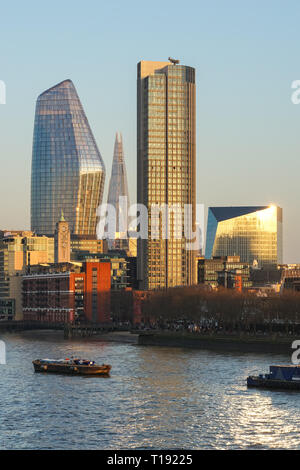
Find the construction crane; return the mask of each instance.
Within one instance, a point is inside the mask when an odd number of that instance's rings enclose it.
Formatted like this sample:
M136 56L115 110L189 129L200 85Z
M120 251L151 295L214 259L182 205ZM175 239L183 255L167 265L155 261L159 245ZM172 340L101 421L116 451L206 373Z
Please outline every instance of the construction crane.
M167 59L174 65L176 65L180 63L180 60L174 59L170 57Z

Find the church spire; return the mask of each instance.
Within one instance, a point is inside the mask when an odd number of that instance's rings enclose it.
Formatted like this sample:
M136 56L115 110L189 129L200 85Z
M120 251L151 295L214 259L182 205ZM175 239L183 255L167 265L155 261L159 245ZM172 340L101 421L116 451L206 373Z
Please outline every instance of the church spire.
M64 213L63 214L63 209L61 209L61 215L60 222L65 222Z

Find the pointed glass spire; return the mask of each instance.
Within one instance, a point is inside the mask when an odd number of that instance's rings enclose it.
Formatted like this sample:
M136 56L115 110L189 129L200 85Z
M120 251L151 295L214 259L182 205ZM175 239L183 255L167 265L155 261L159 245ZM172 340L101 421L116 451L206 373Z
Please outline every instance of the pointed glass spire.
M115 207L116 213L116 238L118 238L118 234L124 233L124 227L127 227L127 222L129 203L129 199L127 177L125 162L124 157L122 134L117 132L115 142L111 176L109 185L108 198L107 202ZM127 200L122 198L127 198Z

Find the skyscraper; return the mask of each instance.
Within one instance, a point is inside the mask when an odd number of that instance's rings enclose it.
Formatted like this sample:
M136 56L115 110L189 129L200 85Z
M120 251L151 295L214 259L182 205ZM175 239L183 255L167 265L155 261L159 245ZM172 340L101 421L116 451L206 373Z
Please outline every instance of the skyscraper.
M105 175L105 167L82 106L74 86L71 80L65 80L41 94L37 99L34 131L32 165L31 194L31 229L39 234L53 234L62 210L69 223L71 233L81 235L95 235L97 218L96 212L97 208L102 201Z
M194 252L186 247L187 238L183 232L176 236L176 223L171 215L169 226L169 235L167 240L162 233L162 223L160 218L159 237L154 237L151 221L151 206L162 207L179 206L183 221L184 206L188 205L191 209L191 229L195 232L195 205L196 183L195 178L196 156L195 107L196 96L195 85L195 68L178 65L178 61L169 58L170 62L157 62L141 61L137 67L137 201L148 208L148 239L138 240L138 278L142 289L164 288L182 285L189 285L195 283Z
M116 133L116 137L115 142L111 176L109 185L108 198L107 203L113 205L116 211L116 241L110 241L113 247L116 242L118 247L119 248L128 248L127 231L127 220L129 204L129 199L127 177L125 162L124 158L123 143L121 134ZM122 204L122 198L124 199Z
M221 207L210 207L208 213L205 257L210 258L218 256L229 256L236 255L240 256L241 261L253 264L258 267L265 267L272 268L282 263L282 209L274 205L269 206Z

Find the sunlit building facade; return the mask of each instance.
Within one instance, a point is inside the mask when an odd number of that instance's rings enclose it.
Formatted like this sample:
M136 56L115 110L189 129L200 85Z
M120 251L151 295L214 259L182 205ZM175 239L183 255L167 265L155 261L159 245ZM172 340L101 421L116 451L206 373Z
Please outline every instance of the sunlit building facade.
M198 259L198 284L204 284L213 288L217 288L221 286L228 288L233 288L237 290L241 290L244 288L248 288L252 286L252 283L250 279L250 267L249 263L241 262L239 256L224 256L211 259L206 259L202 257Z
M82 259L82 257L89 254L93 254L106 253L108 249L107 245L107 241L102 239L97 239L93 236L86 236L72 235L71 240L71 260L74 261Z
M18 320L22 318L21 283L22 276L30 266L54 261L54 240L45 236L36 236L32 231L4 231L0 233L0 320Z
M266 267L271 268L276 266L282 263L282 209L274 205L269 206L241 207L209 207L208 214L205 258L212 258L218 256L240 256L241 262L246 262L258 268Z
M111 271L110 262L94 260L81 263L64 263L34 266L23 276L22 291L24 319L44 322L61 323L68 323L73 321L100 323L110 321L110 305Z
M102 201L105 175L105 168L99 151L75 88L71 80L65 80L41 94L38 98L36 108L33 145L31 191L31 229L39 234L54 235L56 223L59 219L62 211L69 223L71 233L82 235L96 235L97 208Z
M115 209L116 213L115 228L115 237L113 240L109 240L109 249L128 249L128 220L129 198L126 167L124 155L122 134L116 132L116 137L115 142L111 176L109 186L107 203L112 205Z
M185 235L182 231L178 236L174 218L170 218L168 239L163 236L161 218L158 237L153 237L151 222L151 207L156 206L179 206L183 221L184 205L191 206L191 230L195 231L195 199L196 183L195 179L196 151L195 110L196 95L195 84L195 68L177 65L177 61L163 62L142 61L138 64L137 77L137 201L148 208L148 238L138 240L138 277L141 289L156 289L184 285L192 285L195 281L195 253L187 248Z

